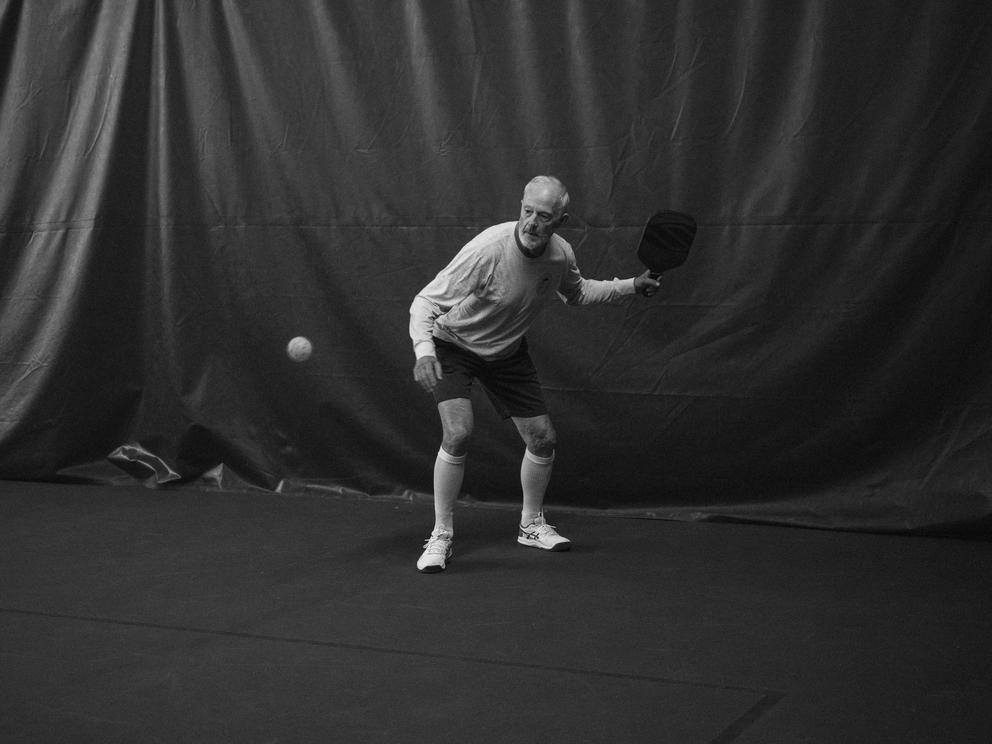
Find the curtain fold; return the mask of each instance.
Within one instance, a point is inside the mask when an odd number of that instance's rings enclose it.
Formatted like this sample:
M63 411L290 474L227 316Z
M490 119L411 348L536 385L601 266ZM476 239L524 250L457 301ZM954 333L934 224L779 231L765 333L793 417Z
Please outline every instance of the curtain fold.
M414 384L406 314L413 296L480 228L515 217L523 184L536 173L555 173L570 186L573 217L563 231L588 277L630 276L640 271L633 252L643 221L657 208L688 210L701 225L690 261L666 276L660 296L606 307L550 309L529 337L561 440L548 504L687 519L739 519L842 529L987 532L992 501L992 347L992 198L991 11L982 2L746 4L625 2L612 9L595 2L299 2L292 5L124 0L35 4L6 0L0 14L0 479L184 482L285 491L311 487L366 494L426 494L440 433L432 403ZM465 496L486 501L518 501L521 443L479 396ZM312 338L316 354L302 365L286 358L284 344L296 334Z

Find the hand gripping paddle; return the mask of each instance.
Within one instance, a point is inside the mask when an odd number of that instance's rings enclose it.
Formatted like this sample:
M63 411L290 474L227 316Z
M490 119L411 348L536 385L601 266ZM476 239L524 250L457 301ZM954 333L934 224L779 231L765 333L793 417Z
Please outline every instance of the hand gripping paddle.
M651 278L657 280L664 271L677 267L683 264L687 258L698 227L693 217L686 214L673 211L660 211L653 214L648 221L643 231L637 250L638 259L649 269Z

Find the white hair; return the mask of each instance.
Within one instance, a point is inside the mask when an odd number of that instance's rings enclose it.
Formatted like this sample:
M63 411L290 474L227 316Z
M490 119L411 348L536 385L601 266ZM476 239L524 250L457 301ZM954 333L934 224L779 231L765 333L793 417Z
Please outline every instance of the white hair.
M527 186L539 184L551 184L559 190L560 194L554 205L560 214L566 212L570 202L570 197L565 185L559 178L549 175L537 175L528 182Z

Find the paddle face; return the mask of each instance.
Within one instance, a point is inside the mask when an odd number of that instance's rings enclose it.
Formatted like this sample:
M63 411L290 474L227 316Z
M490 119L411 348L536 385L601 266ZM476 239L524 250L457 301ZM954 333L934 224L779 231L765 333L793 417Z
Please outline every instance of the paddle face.
M697 230L696 222L690 215L673 211L659 211L652 215L644 229L637 250L638 259L651 271L651 277L657 279L664 271L680 266L687 258Z

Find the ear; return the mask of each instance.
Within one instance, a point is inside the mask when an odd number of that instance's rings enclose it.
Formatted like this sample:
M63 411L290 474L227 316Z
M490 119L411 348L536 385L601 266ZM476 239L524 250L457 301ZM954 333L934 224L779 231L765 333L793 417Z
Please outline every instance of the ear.
M569 217L569 213L562 213L562 214L557 223L556 227L560 227L564 225L568 221Z

